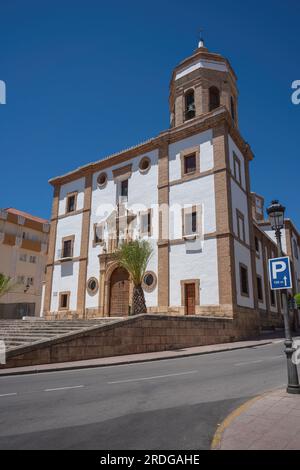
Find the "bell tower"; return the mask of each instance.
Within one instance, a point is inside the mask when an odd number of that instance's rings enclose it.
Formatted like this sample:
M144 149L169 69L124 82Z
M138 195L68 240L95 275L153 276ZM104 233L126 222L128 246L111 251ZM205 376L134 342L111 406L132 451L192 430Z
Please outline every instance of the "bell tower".
M171 122L171 127L177 127L197 117L210 112L221 106L225 106L228 110L236 126L238 126L238 92L236 83L237 78L228 60L219 54L209 52L205 46L203 39L201 39L195 52L189 57L176 66L173 72L170 84L170 95L169 99Z

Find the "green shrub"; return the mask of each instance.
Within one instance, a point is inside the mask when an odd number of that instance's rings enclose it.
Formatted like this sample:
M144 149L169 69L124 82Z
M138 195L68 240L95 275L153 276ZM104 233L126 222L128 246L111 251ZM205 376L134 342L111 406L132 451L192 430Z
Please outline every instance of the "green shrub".
M297 294L296 294L294 298L296 302L298 308L300 308L300 293L299 293Z

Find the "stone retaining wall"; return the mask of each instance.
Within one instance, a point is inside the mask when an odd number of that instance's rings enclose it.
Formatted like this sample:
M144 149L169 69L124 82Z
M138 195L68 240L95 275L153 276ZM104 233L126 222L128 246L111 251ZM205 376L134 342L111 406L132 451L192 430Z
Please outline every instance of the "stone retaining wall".
M152 352L237 341L259 333L256 320L249 310L233 319L222 318L169 316L163 315L141 315L127 318L111 324L93 327L88 330L63 337L16 349L8 352L6 365L0 365L0 368L4 368L82 360L121 355Z

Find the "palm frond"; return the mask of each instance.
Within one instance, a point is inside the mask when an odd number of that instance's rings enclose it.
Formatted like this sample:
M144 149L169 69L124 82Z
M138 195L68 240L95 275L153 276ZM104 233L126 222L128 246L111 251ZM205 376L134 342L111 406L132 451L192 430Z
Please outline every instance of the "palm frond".
M0 297L11 291L15 284L15 283L10 277L5 275L2 273L0 273Z
M120 265L126 269L129 273L135 286L141 285L148 263L151 257L153 251L151 246L149 242L145 240L135 240L130 242L122 244L118 250L115 255Z

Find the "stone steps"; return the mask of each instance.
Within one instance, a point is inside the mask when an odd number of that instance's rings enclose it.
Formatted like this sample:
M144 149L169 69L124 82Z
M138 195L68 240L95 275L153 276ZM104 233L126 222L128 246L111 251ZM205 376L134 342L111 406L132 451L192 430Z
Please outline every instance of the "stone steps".
M75 333L85 330L92 327L111 323L119 320L122 318L113 317L108 318L102 318L90 320L52 320L52 321L40 319L12 320L0 320L0 340L4 340L5 344L7 350L11 350L21 346L27 346L38 342L45 341Z

